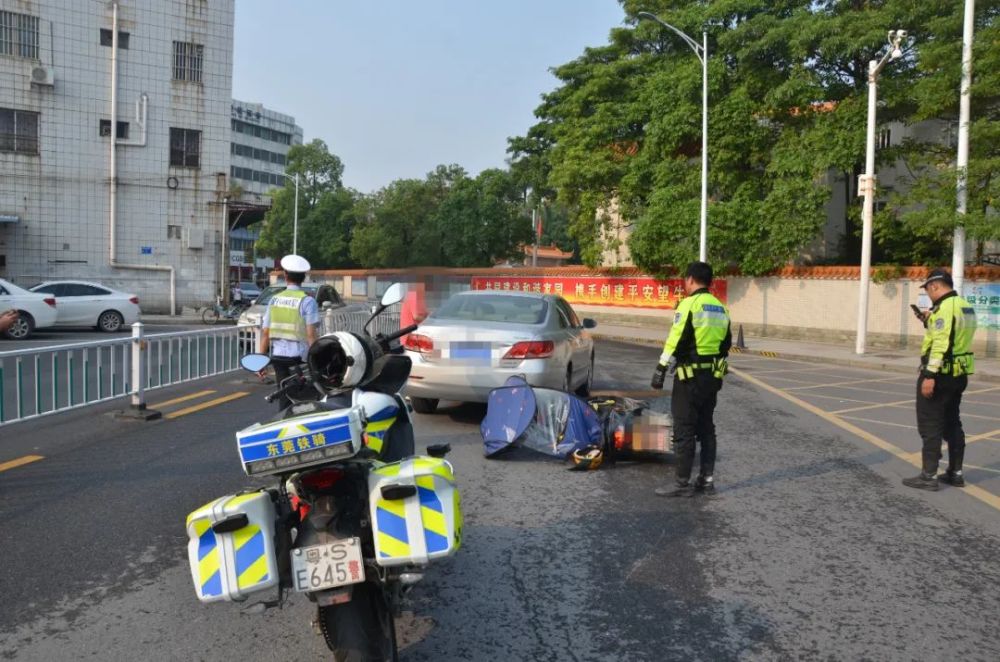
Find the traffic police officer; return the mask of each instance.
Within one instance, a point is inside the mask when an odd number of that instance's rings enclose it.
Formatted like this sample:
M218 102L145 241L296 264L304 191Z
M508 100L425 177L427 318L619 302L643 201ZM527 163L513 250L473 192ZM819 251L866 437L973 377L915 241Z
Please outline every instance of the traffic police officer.
M656 494L663 496L692 496L697 492L712 493L714 489L713 475L716 456L716 437L713 415L723 377L728 370L727 359L732 342L728 309L708 290L713 278L712 266L704 262L693 262L687 268L684 283L687 296L678 305L672 326L651 383L653 389L662 389L667 373L674 373L671 405L677 454L676 489L657 489ZM693 486L690 481L696 441L701 443L700 472Z
M974 358L971 347L976 327L975 310L953 290L952 276L945 269L934 269L921 287L925 289L933 304L931 309L923 316L926 330L922 346L921 368L917 383L916 410L918 431L922 439L922 470L919 476L902 480L904 485L918 489L938 490L938 480L957 487L964 487L963 464L965 436L960 417L961 396L968 384L968 376L974 373ZM942 440L947 441L949 462L947 472L937 478Z
M306 360L308 350L317 337L317 326L320 320L317 301L300 288L311 266L306 259L294 254L285 256L280 262L287 286L285 290L275 295L271 300L263 317L259 352L265 354L270 349L276 380L279 385L290 375L293 368ZM287 395L283 395L278 403L283 410L292 403Z

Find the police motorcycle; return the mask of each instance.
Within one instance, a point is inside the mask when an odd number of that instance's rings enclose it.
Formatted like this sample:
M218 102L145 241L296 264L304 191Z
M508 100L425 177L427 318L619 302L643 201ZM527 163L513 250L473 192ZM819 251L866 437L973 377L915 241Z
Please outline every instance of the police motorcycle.
M421 579L430 561L455 554L461 544L462 514L452 466L444 458L449 445L428 446L427 456L415 456L410 407L399 393L410 373L410 359L391 343L416 329L415 325L386 336L367 334L368 325L389 306L403 300L401 285L389 287L360 334L341 331L322 336L310 348L306 368L291 375L266 399L270 402L287 393L293 403L272 422L254 424L236 433L239 457L247 476L275 478L277 484L216 499L187 516L188 552L194 586L201 602L244 602L269 590L273 598L251 604L250 612L282 606L289 591L301 593L318 606L313 624L339 661L388 661L397 659L394 622L404 593ZM253 353L240 360L243 368L257 373L269 364L268 356Z

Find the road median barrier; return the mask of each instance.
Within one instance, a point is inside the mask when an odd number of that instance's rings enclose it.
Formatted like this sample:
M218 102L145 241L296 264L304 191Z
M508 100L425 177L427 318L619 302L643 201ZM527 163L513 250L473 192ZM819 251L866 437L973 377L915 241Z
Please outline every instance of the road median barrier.
M159 418L161 413L147 407L146 392L239 370L240 357L258 346L259 327L246 325L145 335L142 322L132 325L132 337L0 352L0 426L129 397L128 407L116 413L116 418L147 421Z

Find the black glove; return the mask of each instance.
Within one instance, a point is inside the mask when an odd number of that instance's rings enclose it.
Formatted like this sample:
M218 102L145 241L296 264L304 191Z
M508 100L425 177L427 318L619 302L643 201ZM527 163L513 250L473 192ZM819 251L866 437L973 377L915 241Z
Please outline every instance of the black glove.
M658 390L663 388L666 375L667 375L667 367L661 364L657 364L654 374L651 381L651 387Z

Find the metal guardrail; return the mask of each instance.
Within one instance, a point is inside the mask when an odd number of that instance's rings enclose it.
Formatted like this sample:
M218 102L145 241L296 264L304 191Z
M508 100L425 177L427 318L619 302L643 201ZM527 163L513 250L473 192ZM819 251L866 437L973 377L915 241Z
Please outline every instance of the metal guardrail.
M130 396L132 408L144 409L146 391L238 370L240 356L257 346L258 327L252 326L233 326L204 330L144 335L142 323L133 324L131 337L100 341L0 352L0 426Z
M321 331L323 335L338 331L348 331L356 333L363 333L365 324L371 316L368 311L355 311L338 313L335 308L323 311L321 322ZM371 322L368 328L368 332L374 335L379 333L388 334L400 329L400 316L398 312L383 312Z
M259 344L259 327L250 325L228 326L203 330L144 335L142 323L135 323L131 337L0 352L0 426L127 397L133 409L145 409L145 392L240 369L239 360L242 355L255 351ZM362 333L371 313L365 311L339 313L335 309L324 311L321 320L322 334L343 330ZM374 319L367 330L373 334L389 334L399 329L399 314L386 312Z

